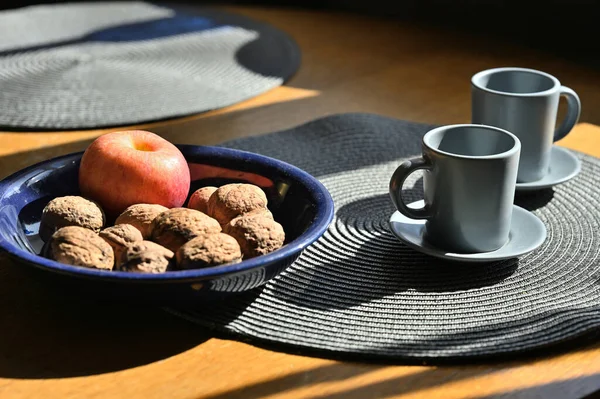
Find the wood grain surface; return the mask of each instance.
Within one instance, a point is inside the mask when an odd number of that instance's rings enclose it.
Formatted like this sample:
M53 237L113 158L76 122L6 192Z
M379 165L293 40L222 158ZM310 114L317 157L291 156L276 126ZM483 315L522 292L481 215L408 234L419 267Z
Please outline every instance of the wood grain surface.
M156 309L103 306L101 297L94 303L64 298L29 278L3 258L0 270L0 398L376 398L490 398L494 397L541 398L581 398L600 388L600 345L592 343L510 362L441 367L365 364L322 359L263 349L243 343L211 337L208 332ZM600 71L511 43L394 21L350 15L289 10L234 8L238 12L269 22L289 32L298 42L304 54L301 69L288 84L249 101L222 110L156 124L127 127L149 129L176 143L206 144L288 128L319 117L340 112L368 112L428 123L467 123L470 117L469 77L478 71L490 67L513 65L541 69L553 74L580 94L583 106L580 126L559 144L600 157L600 112ZM50 157L84 149L96 136L118 129L59 132L0 132L0 177Z

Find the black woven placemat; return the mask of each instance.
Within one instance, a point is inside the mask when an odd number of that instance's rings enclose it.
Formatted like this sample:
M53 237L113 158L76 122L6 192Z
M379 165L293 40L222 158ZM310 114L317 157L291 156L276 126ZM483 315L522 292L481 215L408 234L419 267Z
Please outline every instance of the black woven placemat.
M537 349L578 337L600 326L600 203L600 160L578 153L584 165L581 174L572 181L552 189L517 198L517 204L533 211L547 226L547 240L539 249L518 259L484 264L464 264L450 263L415 252L398 241L389 230L388 220L394 209L388 195L388 180L402 159L420 154L420 139L430 126L361 114L345 114L326 118L283 132L231 142L227 146L257 152L295 164L319 178L333 195L336 208L335 218L325 235L313 245L284 273L258 290L235 297L223 303L204 305L196 310L173 310L180 315L210 328L231 333L250 342L273 342L300 351L304 349L374 358L455 359L509 354ZM412 175L407 196L415 200L422 198L422 183L418 175Z
M140 123L187 115L224 107L258 95L280 85L295 73L300 64L300 50L294 41L285 33L273 26L238 15L204 8L176 8L141 2L82 2L28 7L0 12L0 127L22 129L83 129Z

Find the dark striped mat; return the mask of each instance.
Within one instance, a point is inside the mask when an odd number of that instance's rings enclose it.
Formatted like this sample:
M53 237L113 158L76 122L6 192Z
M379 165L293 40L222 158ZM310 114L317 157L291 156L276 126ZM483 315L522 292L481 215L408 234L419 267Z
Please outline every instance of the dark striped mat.
M255 343L276 343L297 352L318 350L327 356L346 355L381 358L423 360L469 358L494 355L509 355L564 342L595 330L600 324L600 160L578 153L583 163L582 174L566 184L517 199L517 204L534 212L546 225L549 237L539 249L518 259L484 264L463 264L449 263L415 252L398 241L389 230L388 220L394 209L388 195L388 181L399 162L420 153L420 138L431 127L371 115L349 114L325 118L288 131L230 142L227 146L256 152L281 159L303 168L320 179L332 194L336 207L335 219L326 234L312 246L283 274L259 290L244 294L222 303L191 310L173 310L180 315L200 324ZM421 178L413 174L408 195L415 200L422 198Z

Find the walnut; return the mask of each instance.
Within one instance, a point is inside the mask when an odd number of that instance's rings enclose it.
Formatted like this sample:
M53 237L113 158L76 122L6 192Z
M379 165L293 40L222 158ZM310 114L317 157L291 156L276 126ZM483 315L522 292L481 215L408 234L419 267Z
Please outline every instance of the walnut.
M191 269L215 266L231 263L237 263L241 261L242 255L240 247L237 241L232 236L222 233L211 234L198 236L180 247L176 254L177 263L180 268L185 269Z
M79 196L64 196L55 198L48 203L43 210L40 225L39 234L43 241L47 241L54 232L59 229L66 226L80 226L91 230L97 233L102 229L105 223L105 214L99 205L94 202Z
M257 209L243 214L235 217L229 222L227 223L229 224L233 223L238 219L245 216L255 216L260 215L268 218L274 220L274 219L273 215L269 209L265 208L266 209ZM224 228L224 226L221 227Z
M152 236L152 240L161 245L175 252L184 244L199 235L217 233L221 231L221 227L217 221L203 213L196 210L185 208L172 208L162 213L156 217L153 223Z
M118 270L131 272L148 273L152 273L156 274L165 272L171 265L174 253L168 249L160 245L150 241L140 241L128 246L126 250L122 252L119 262Z
M214 192L209 199L208 204L208 214L215 219L222 225L227 223L237 216L260 209L267 209L267 199L263 190L257 186L250 184L235 183L222 186Z
M285 239L285 234L281 225L267 215L259 213L251 213L236 218L229 223L224 228L224 232L235 238L238 242L245 258L250 258L266 254L276 250L282 246Z
M143 241L143 238L141 232L133 226L129 224L119 224L106 228L99 233L99 236L105 240L113 249L115 261L115 266L118 266L123 251L125 251L132 243Z
M112 270L114 263L114 255L111 246L98 235L91 230L78 226L67 226L59 229L51 236L47 251L47 256L59 262L71 265L80 266L105 270Z
M152 223L156 216L165 211L169 208L156 204L134 204L125 209L116 219L115 224L129 224L135 227L141 232L144 239L150 239L152 232Z
M217 189L217 187L207 186L208 187L203 187L195 191L190 197L188 204L188 208L197 210L206 214L208 214L208 201L210 197Z

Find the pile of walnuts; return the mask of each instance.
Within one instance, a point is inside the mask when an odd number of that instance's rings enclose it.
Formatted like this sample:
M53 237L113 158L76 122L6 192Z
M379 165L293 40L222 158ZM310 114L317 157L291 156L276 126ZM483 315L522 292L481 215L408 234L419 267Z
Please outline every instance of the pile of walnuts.
M266 254L281 247L285 239L285 232L268 209L266 195L259 187L249 184L236 183L215 187L203 187L192 194L186 208L169 208L154 204L136 204L129 207L117 217L113 226L107 226L104 212L97 203L79 196L65 196L52 199L43 210L39 233L45 244L42 255L65 264L105 270L114 270L147 273L161 273L171 270L194 269L236 263L242 260Z

